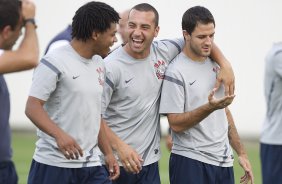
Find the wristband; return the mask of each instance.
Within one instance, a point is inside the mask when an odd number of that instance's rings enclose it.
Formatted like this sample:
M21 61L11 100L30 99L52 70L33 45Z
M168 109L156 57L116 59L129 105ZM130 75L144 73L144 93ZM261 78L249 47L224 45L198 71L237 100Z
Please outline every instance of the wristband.
M37 26L34 18L29 18L24 20L24 25L23 23L24 27L27 23L30 23L34 25L34 26L36 30Z

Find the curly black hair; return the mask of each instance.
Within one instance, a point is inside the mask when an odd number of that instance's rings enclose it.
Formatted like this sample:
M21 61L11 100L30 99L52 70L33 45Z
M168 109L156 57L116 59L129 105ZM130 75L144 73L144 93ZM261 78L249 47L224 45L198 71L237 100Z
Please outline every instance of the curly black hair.
M88 3L87 3L79 8L76 12L73 18L72 27L72 38L75 38L79 40L85 41L90 38L91 38L92 33L95 31L100 32L104 32L111 27L111 23L118 23L120 18L118 12L117 12L110 6L109 5L102 2L93 1Z

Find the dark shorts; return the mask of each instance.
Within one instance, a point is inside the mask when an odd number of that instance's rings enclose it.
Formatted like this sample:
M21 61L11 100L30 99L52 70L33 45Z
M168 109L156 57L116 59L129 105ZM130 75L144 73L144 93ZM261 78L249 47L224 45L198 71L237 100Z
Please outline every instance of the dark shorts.
M123 167L120 167L120 177L115 181L113 181L113 184L160 184L160 178L159 173L158 162L155 162L155 163L145 166L143 166L141 171L137 174L132 174L125 171Z
M173 184L216 184L234 184L234 178L233 167L221 167L208 164L172 153L170 157L169 167L170 183Z
M91 167L75 168L64 168L52 166L40 163L33 160L31 166L28 178L28 184L112 184L111 180L109 180L109 176L105 168L106 167L100 166Z
M12 161L3 161L5 162L0 162L0 184L17 184L18 180L18 178L15 167Z
M262 174L263 184L282 184L282 145L272 145L260 143L260 152L261 164Z

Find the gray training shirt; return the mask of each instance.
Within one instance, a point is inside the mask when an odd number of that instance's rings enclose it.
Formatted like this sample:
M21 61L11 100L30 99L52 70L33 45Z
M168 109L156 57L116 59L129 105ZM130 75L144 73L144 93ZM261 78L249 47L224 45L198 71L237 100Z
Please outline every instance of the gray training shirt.
M275 43L272 48L267 55L265 59L265 74L264 81L265 93L264 91L267 107L267 111L265 119L263 125L261 137L261 142L267 144L282 145L282 132L281 134L282 126L282 69L282 42L278 43Z
M68 160L59 150L55 139L39 129L36 131L39 138L36 144L36 149L33 157L36 161L41 163L59 167L72 168L77 168L101 165L99 154L100 154L97 143L98 135L100 129L101 117L101 101L103 89L104 77L104 62L100 56L95 56L91 59L82 58L69 44L53 50L45 55L35 70L29 96L32 96L45 101L44 108L53 122L72 137L73 137L83 151L83 156L78 159L74 159Z
M215 84L217 75L219 68L217 64L208 58L202 62L196 62L187 57L184 53L180 53L172 62L169 66L166 72L162 90L160 108L160 114L181 113L191 111L207 103L208 103L208 97ZM172 132L173 143L172 152L173 153L212 165L224 167L231 167L233 164L233 155L232 150L229 144L228 135L228 123L224 108L215 111L195 126L180 133ZM222 86L215 95L216 98L223 97L225 93Z
M158 161L160 157L160 127L159 123L160 119L159 112L159 103L162 84L165 70L169 63L181 50L184 44L183 39L175 40L154 41L151 46L150 50L150 54L147 58L141 59L135 59L126 53L123 47L117 49L107 57L105 58L106 76L106 83L104 87L104 91L102 101L102 106L103 116L111 129L126 143L136 150L138 154L140 154L144 160L144 165L148 165Z

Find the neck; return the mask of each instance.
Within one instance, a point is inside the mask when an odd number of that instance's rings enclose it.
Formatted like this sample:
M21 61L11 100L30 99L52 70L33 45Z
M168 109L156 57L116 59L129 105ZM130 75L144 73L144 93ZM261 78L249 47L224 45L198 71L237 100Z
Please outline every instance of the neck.
M128 42L124 47L124 48L127 53L128 54L132 57L136 59L143 59L148 57L150 53L150 48L146 50L145 50L142 52L136 52L132 51L132 48L131 50L130 46Z
M185 47L183 49L183 53L192 60L196 62L204 62L207 58L208 57L202 56L201 56L195 53L189 46L185 45Z
M80 40L78 40L74 38L71 42L71 45L76 52L82 57L87 59L91 59L95 53L93 50L89 41L86 41L84 42Z

